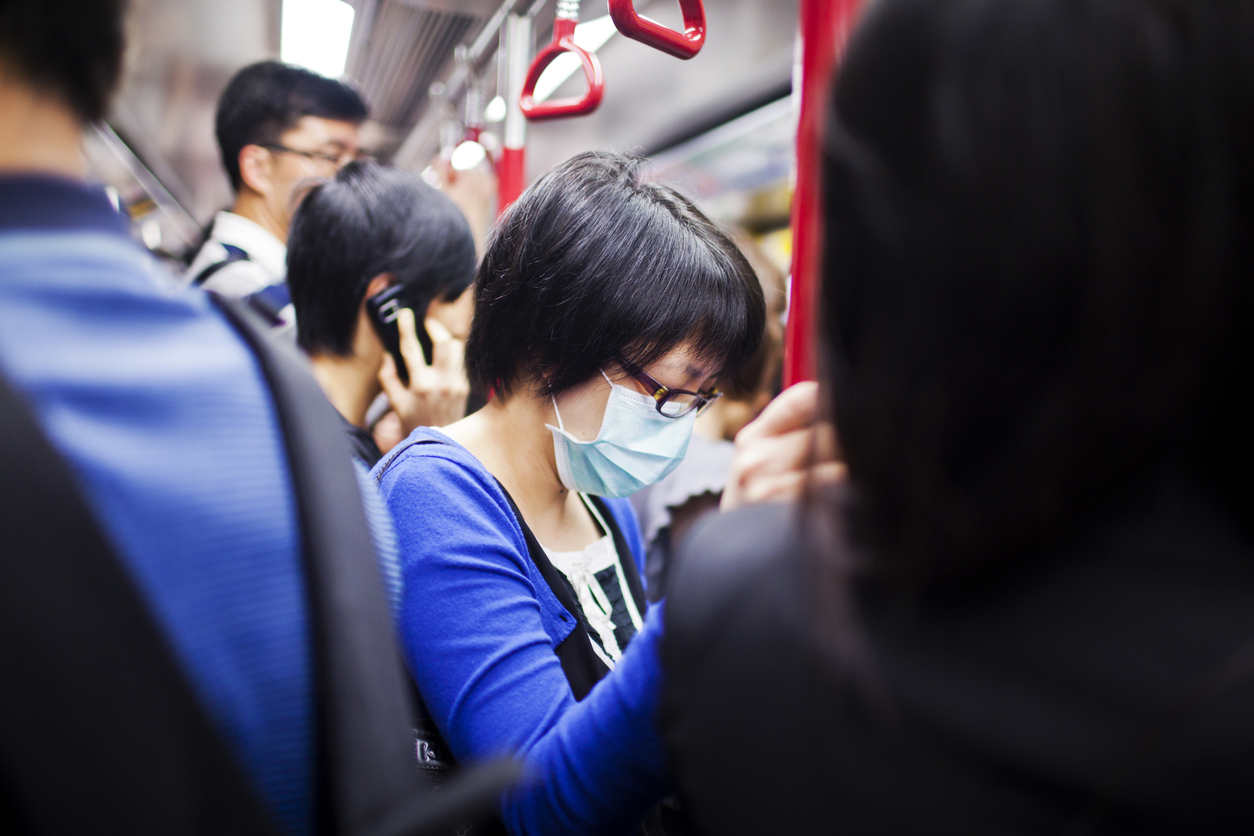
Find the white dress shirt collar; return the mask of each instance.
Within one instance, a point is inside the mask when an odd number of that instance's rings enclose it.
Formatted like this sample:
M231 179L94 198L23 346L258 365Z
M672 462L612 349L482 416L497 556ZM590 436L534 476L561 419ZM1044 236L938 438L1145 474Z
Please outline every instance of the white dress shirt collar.
M284 277L286 270L286 245L272 234L254 221L228 211L221 211L214 217L212 238L224 244L229 244L243 249L251 259L277 278Z

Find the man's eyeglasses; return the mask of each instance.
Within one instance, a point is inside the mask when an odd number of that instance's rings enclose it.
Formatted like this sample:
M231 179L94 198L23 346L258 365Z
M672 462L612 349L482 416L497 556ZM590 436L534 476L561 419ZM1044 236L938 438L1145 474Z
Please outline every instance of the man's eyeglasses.
M622 357L618 357L617 361L628 374L643 385L656 402L657 411L664 416L670 418L679 418L694 412L700 413L722 396L722 393L715 389L705 392L695 392L678 389L671 389L658 382L639 367Z
M276 153L288 153L298 155L314 161L328 163L340 167L350 162L364 158L360 152L350 151L339 152L339 154L315 151L305 151L278 144L262 144L259 146Z

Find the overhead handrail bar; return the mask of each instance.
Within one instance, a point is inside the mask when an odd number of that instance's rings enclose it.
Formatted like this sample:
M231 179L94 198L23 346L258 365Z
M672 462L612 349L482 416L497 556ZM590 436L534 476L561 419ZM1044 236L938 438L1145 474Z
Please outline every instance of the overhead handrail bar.
M469 58L472 66L481 67L497 52L499 34L506 20L523 0L504 0L497 10L485 24L469 47ZM428 110L404 139L393 158L397 164L421 166L426 161L420 158L420 152L438 129L438 119ZM465 66L456 65L443 81L449 100L456 100L464 93L468 78Z
M680 0L684 28L682 32L672 30L638 14L634 8L634 0L609 0L609 12L618 31L625 36L646 44L675 57L686 60L695 56L703 47L706 31L706 20L702 0Z
M481 64L497 49L497 38L508 16L521 0L505 0L486 23L469 48L469 57L472 63Z
M575 44L574 37L579 15L580 0L558 0L552 42L538 52L529 68L519 100L522 111L528 119L535 121L585 115L595 110L600 103L604 92L604 77L600 63L595 54ZM588 87L583 97L541 102L535 100L535 87L545 69L560 55L569 52L579 59Z

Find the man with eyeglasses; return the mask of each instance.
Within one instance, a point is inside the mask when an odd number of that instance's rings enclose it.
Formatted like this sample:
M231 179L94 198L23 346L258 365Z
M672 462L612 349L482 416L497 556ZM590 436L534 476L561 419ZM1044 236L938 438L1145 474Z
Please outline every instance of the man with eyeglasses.
M188 281L228 297L244 299L278 331L295 338L295 316L285 282L286 240L302 182L334 176L341 166L360 156L359 130L368 115L368 107L351 85L273 60L246 66L231 79L218 102L216 132L224 166L237 196L231 210L217 213L207 239L185 273Z

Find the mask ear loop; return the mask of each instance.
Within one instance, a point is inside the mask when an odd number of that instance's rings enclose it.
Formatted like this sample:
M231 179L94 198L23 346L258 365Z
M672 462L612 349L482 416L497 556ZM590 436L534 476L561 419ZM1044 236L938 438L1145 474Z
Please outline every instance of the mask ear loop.
M551 398L554 408L559 430L565 432L564 427L556 401L555 396L551 396ZM603 369L599 371L610 385L612 391L614 384Z

